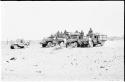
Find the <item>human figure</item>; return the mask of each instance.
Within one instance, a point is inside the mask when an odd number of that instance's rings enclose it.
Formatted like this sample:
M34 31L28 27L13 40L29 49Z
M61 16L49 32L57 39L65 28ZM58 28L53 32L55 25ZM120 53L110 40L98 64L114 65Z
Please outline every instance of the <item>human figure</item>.
M93 33L92 27L91 29L90 27L89 33Z
M91 39L93 36L93 31L91 27L88 33L88 37L89 35Z
M89 43L89 47L92 47L93 46L92 41L92 39L89 35L88 37Z
M80 35L80 39L83 39L84 35L83 29L82 31L81 29Z

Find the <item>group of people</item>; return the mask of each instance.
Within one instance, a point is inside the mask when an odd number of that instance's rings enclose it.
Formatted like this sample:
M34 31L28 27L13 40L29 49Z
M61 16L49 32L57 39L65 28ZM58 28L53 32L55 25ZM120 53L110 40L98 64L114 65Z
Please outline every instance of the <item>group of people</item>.
M89 32L88 30L87 38L88 36L90 46L92 46L92 38L94 33L93 32L92 28L90 28ZM83 38L84 36L84 32L83 31L79 32L77 31L74 33L79 33L80 34L79 38ZM66 43L66 40L70 37L68 33L67 34L65 39L64 37L64 43Z

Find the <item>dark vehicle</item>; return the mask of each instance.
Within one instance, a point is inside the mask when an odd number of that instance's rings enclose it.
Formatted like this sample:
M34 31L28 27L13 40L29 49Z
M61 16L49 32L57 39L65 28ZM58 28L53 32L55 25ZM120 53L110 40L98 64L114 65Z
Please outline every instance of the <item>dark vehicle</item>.
M10 49L22 49L28 47L30 44L30 42L26 42L22 39L18 39L10 45Z

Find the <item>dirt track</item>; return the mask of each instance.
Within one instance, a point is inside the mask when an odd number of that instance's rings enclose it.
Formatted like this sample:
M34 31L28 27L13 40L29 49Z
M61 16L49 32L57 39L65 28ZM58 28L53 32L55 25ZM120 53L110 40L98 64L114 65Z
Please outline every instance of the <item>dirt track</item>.
M29 80L107 80L112 81L117 80L122 80L123 82L124 76L124 41L122 40L117 40L115 41L107 41L103 47L85 48L64 48L60 49L50 48L40 48L40 46L34 43L29 48L25 49L21 49L11 50L7 45L3 44L2 47L2 80L24 80L22 81Z

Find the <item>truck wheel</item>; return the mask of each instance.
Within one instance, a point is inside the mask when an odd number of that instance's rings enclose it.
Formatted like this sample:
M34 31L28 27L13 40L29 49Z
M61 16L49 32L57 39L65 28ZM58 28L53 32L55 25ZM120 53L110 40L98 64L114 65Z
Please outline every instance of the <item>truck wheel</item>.
M48 45L46 44L42 44L42 47L46 47Z
M15 49L13 45L10 46L11 49Z
M52 42L48 42L47 47L52 47Z
M93 47L96 47L97 45L98 44L93 44Z
M78 47L78 43L76 42L74 42L73 45L74 48Z
M60 42L59 46L60 45L62 48L64 46L64 42Z

